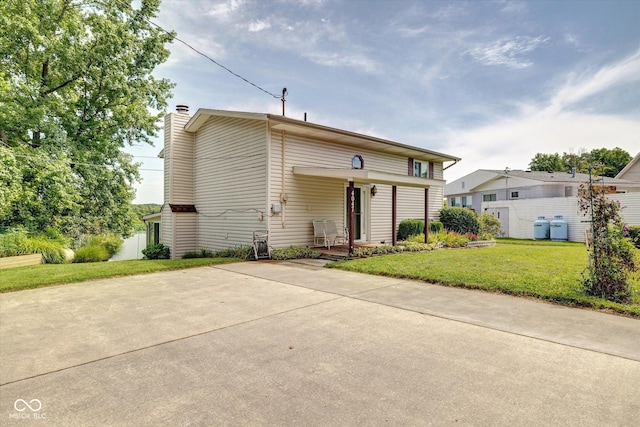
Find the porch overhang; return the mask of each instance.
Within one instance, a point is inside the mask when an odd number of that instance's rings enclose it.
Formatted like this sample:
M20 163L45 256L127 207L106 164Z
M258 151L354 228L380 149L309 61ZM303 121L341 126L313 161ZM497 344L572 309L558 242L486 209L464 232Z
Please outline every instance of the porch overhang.
M377 171L364 169L338 168L304 167L300 166L294 166L293 171L294 175L303 176L307 176L319 178L334 179L363 184L383 184L407 187L421 188L440 187L444 187L445 180L432 179Z

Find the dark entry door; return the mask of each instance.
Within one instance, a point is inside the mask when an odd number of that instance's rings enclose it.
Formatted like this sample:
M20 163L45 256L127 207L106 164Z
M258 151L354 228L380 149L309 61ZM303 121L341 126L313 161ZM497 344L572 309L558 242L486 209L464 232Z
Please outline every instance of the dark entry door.
M362 227L363 213L362 206L363 208L362 199L362 189L358 187L354 187L354 240L362 240ZM349 211L349 206L350 202L348 193L348 189L346 192L346 213L347 223L348 225Z

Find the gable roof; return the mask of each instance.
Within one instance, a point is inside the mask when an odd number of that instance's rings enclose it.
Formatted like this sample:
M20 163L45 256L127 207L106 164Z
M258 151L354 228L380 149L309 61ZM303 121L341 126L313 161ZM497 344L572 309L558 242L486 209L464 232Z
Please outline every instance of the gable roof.
M589 174L581 173L563 172L532 171L526 170L495 170L479 169L446 185L444 193L446 195L470 193L488 182L498 179L516 177L538 181L541 185L557 183L572 184L580 184L589 181ZM598 176L593 176L591 180L603 182L608 185L630 186L636 186L639 184L632 181L614 178ZM469 185L465 188L462 188L462 183L466 181Z
M428 160L457 163L461 158L429 150L371 136L348 131L316 124L310 122L288 118L284 116L268 114L206 109L199 109L184 127L186 132L197 132L211 116L267 121L269 126L273 130L280 130L289 133L308 137L334 143L351 146L358 148L364 148L391 154Z
M640 153L639 153L619 172L616 176L616 178L620 178L624 176L629 170L633 168L636 163L640 160Z

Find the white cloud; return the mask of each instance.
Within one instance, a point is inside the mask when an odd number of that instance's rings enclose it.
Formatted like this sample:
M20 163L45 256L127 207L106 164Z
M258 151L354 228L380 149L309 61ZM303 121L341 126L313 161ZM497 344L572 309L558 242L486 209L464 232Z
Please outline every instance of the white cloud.
M559 111L566 107L586 99L605 90L621 84L640 81L640 49L632 55L613 65L604 67L592 75L584 76L579 77L575 74L570 75L568 83L558 91L551 101L548 108L550 112Z
M248 27L248 31L251 32L259 32L266 29L268 29L272 26L268 20L258 20L250 23Z
M523 105L519 114L514 117L498 119L493 123L473 129L449 132L446 146L443 151L461 158L465 161L447 171L446 180L451 181L477 169L501 169L508 167L515 169L524 169L536 153L576 152L583 148L589 151L595 148L612 148L619 147L627 151L634 157L640 149L640 120L618 116L578 111L569 111L565 108L591 96L599 94L618 85L640 80L640 51L614 64L603 67L590 75L571 81L557 90L546 106Z
M355 52L308 52L301 54L305 57L318 64L333 67L345 67L354 68L362 72L370 74L375 74L379 68L376 63L365 55Z
M240 8L247 0L227 0L227 1L213 5L207 13L207 15L212 16L220 20L228 20L234 12Z
M545 112L510 119L504 119L477 129L450 133L448 145L442 151L463 158L462 162L448 170L446 174L447 182L479 169L525 169L536 153L576 152L583 148L589 151L595 148L612 148L619 147L627 151L633 156L637 153L640 147L640 122L612 116L564 112L556 114L549 114Z
M465 52L470 55L479 63L490 66L501 65L516 69L527 68L534 63L522 57L527 53L531 52L549 41L548 37L539 36L534 38L530 37L517 37L511 40L501 40L496 42L489 46L481 47L476 47Z

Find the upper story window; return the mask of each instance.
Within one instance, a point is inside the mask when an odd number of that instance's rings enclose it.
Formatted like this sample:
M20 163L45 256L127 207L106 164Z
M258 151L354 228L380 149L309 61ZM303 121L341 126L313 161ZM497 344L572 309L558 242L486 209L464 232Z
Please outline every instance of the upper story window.
M494 194L484 194L483 197L483 202L495 201L497 200L495 192Z
M519 192L517 191L512 191L511 194L511 198L519 198Z
M423 162L415 160L412 158L408 158L408 175L413 176L427 178L434 178L435 174L435 166L433 162Z
M364 165L364 162L362 156L358 155L357 155L353 157L352 162L352 168L355 169L363 169Z
M414 171L413 176L420 177L422 176L422 163L414 160Z

